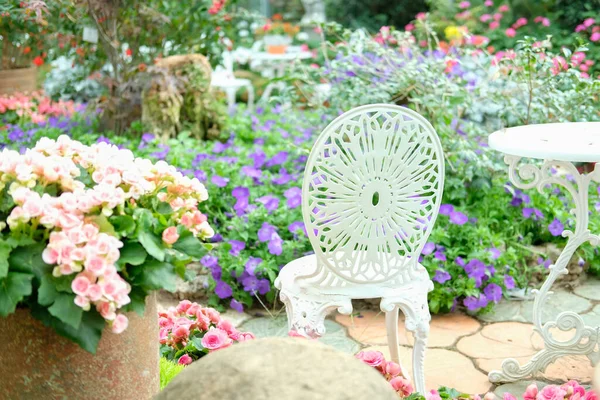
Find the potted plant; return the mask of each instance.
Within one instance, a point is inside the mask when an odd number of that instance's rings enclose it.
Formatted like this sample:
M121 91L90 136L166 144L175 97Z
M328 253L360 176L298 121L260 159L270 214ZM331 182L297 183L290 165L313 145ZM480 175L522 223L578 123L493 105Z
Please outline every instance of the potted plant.
M46 56L44 49L44 41L47 36L46 27L48 23L46 18L49 11L45 2L41 0L31 1L17 1L12 0L0 4L0 95L15 92L30 92L36 89L37 70L32 64L39 67L43 64Z
M295 26L288 22L282 22L280 15L276 14L273 17L273 21L269 20L260 28L258 33L263 36L263 39L267 52L271 54L283 54L286 52L287 48L292 42L292 37L299 32L299 27Z
M148 160L134 157L132 152L104 143L86 146L64 135L55 140L44 138L24 154L4 149L0 155L0 221L0 245L0 374L3 382L0 386L0 398L81 398L83 392L87 398L149 398L159 390L156 304L151 292L161 289L175 291L175 278L188 276L186 265L204 255L206 250L203 240L212 236L214 232L197 206L208 197L206 189L197 179L185 177L173 167L162 161L155 164Z

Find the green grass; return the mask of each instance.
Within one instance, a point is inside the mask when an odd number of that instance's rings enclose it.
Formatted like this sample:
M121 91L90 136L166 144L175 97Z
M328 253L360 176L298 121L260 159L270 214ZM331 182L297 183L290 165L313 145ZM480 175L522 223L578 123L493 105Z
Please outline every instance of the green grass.
M185 367L185 366L177 364L162 357L160 359L160 390L164 389L170 381L182 371Z

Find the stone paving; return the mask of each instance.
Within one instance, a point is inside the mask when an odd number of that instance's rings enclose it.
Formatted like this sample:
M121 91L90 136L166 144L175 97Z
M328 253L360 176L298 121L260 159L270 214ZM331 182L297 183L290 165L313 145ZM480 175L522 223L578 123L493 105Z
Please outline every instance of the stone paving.
M515 358L522 363L527 362L543 345L541 338L533 329L531 322L533 301L505 300L498 304L495 313L478 317L455 313L433 317L426 358L426 384L428 388L452 387L464 393L479 394L493 391L499 396L508 391L520 398L526 386L535 380L540 387L548 383L561 383L573 378L586 385L592 381L593 369L590 360L584 356L570 356L561 358L549 366L546 371L529 380L496 386L488 381L487 372L500 368L503 360L508 357ZM352 316L332 315L326 322L327 334L320 340L345 352L355 353L361 350L379 350L389 359L384 314L371 309L356 310ZM600 327L600 280L591 279L572 291L557 289L549 302L544 319L549 320L565 310L580 312L588 325ZM262 310L239 314L230 310L224 315L243 330L252 332L258 337L287 336L286 314L280 310L274 315ZM404 329L404 323L400 321L400 355L403 366L412 374L411 355L412 335ZM567 339L572 332L559 332L555 334L562 340Z

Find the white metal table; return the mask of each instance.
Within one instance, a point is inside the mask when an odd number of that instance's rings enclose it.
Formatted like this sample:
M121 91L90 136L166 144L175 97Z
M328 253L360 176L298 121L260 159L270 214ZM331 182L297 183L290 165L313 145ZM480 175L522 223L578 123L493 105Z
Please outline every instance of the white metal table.
M567 355L586 355L596 365L599 355L594 350L599 338L599 327L586 326L581 316L571 311L565 311L559 314L556 320L542 323L542 312L553 284L560 275L568 273L567 266L574 253L580 245L588 241L593 245L600 244L600 237L588 230L589 214L589 186L592 181L600 182L600 166L589 173L580 173L572 162L600 162L600 122L580 122L531 125L505 129L492 133L489 137L489 147L505 154L504 161L509 165L509 179L517 187L523 189L537 188L540 192L550 184L564 186L573 198L575 207L571 212L575 215L575 231L564 230L562 236L568 238L567 244L554 264L549 267L550 273L540 289L535 291L533 314L534 329L542 336L545 347L523 365L513 358L504 360L501 371L492 371L488 374L490 382L512 382L528 377L539 371L544 371L548 365L560 357ZM552 328L574 332L574 335L567 340L559 340L552 335ZM527 164L519 164L524 157L544 160L541 165ZM566 175L555 174L554 167L560 167L574 178L568 179Z
M282 78L285 74L285 68L296 60L313 58L313 53L306 51L290 51L282 54L273 54L266 52L259 52L253 53L250 57L252 63L256 63L264 69L267 69L271 71L274 78ZM285 86L285 82L278 81L269 83L265 89L263 94L261 97L261 101L268 100L274 88L281 91Z

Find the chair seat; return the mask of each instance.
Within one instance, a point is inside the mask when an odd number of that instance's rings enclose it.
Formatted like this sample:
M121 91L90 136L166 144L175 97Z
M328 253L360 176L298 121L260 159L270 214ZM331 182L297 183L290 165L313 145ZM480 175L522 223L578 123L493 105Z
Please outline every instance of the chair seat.
M310 275L314 273L317 269L318 262L316 254L312 254L296 259L285 265L280 272L275 284L278 289L294 293L302 292L305 295L312 295L321 296L325 295L349 297L355 299L364 299L373 298L392 297L396 296L400 293L414 288L418 286L424 286L426 291L431 291L433 287L427 271L421 264L417 264L418 268L414 278L403 284L387 284L379 282L373 284L344 281L344 285L337 287L328 287L318 284L313 284L310 279L303 280L299 277Z

